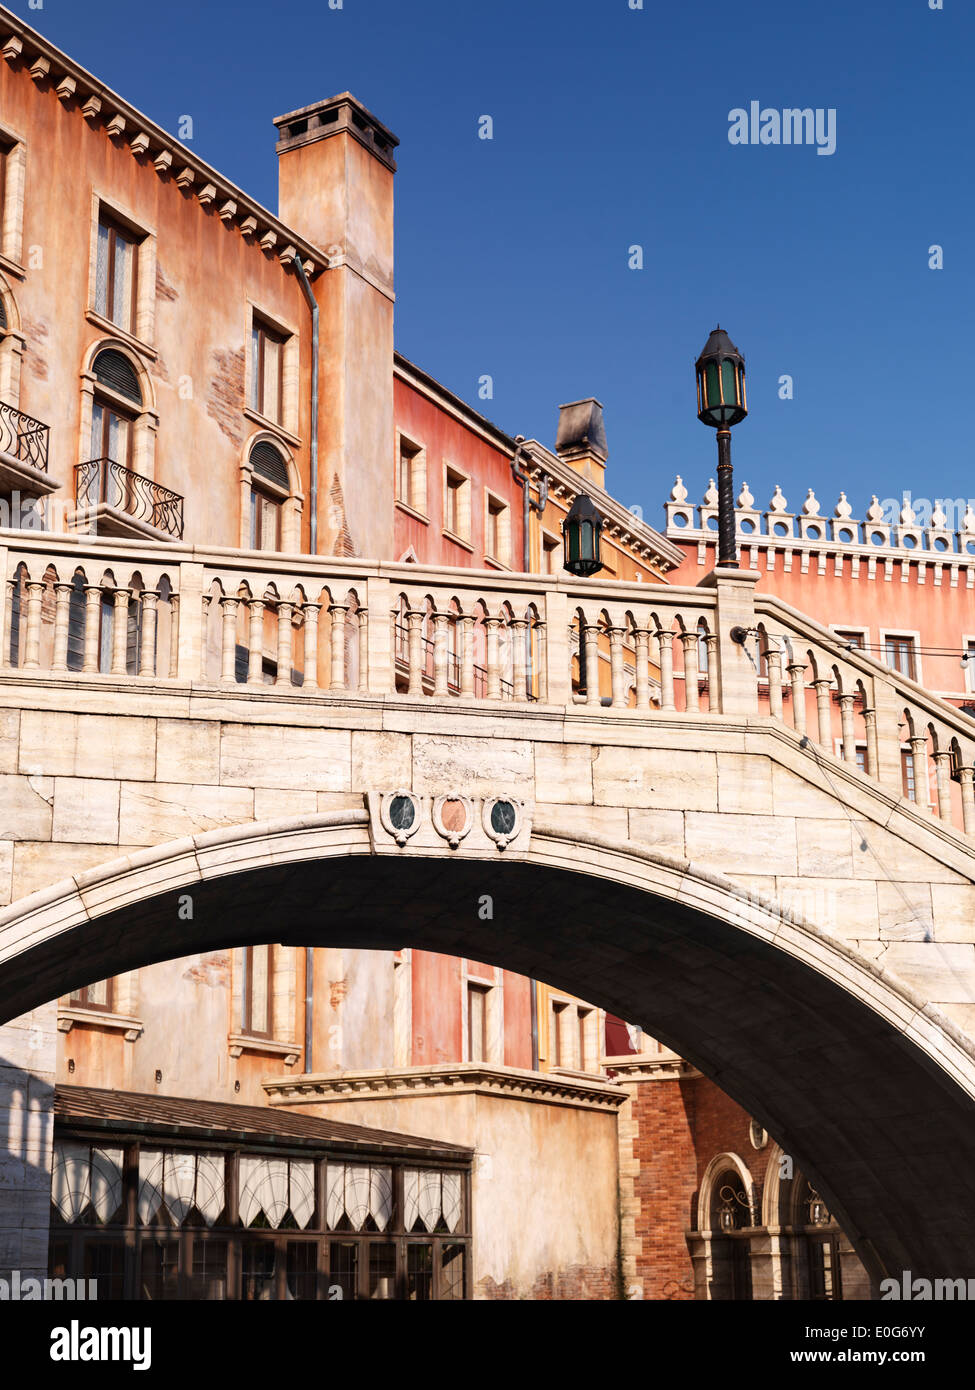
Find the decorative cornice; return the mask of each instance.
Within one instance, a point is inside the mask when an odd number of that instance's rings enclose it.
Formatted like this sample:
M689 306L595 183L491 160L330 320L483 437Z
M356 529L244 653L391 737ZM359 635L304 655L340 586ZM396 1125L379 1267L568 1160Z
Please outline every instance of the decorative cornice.
M264 1078L261 1082L271 1105L325 1104L358 1100L386 1100L435 1095L484 1094L503 1095L513 1099L614 1113L626 1099L626 1093L611 1080L595 1076L588 1079L477 1063L462 1063L397 1069L348 1071L337 1074L316 1073L293 1076Z
M612 1071L620 1084L645 1081L672 1081L698 1078L703 1075L691 1064L673 1052L665 1051L660 1053L627 1054L601 1058L601 1064Z
M74 105L84 120L103 123L107 138L119 145L127 143L134 157L149 159L160 177L166 177L175 167L181 187L199 186L203 207L219 202L224 225L235 225L246 236L249 224L258 241L296 251L301 255L307 275L313 276L330 264L326 255L196 155L181 141L168 133L4 7L0 7L0 54L10 65L22 65L39 85L53 84L63 105ZM284 251L279 258L286 264Z

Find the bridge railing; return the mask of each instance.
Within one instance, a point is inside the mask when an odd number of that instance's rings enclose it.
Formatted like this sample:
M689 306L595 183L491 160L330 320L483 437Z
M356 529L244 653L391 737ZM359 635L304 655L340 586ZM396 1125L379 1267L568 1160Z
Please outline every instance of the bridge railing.
M755 594L755 574L717 571L696 587L683 587L419 566L25 532L0 533L0 569L6 598L0 613L0 675L28 669L64 679L109 677L233 687L271 686L296 698L352 696L580 707L597 718L627 717L627 712L669 718L764 715L794 730L800 739L968 833L975 833L975 721L771 595Z

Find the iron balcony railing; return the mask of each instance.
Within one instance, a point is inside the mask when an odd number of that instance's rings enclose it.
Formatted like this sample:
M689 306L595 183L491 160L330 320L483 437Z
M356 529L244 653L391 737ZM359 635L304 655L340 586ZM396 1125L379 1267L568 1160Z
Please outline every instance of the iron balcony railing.
M4 402L0 402L0 449L39 471L48 472L49 436L49 427Z
M78 506L94 509L101 505L109 506L176 539L181 539L183 534L183 497L176 493L108 458L99 458L76 466L76 498Z

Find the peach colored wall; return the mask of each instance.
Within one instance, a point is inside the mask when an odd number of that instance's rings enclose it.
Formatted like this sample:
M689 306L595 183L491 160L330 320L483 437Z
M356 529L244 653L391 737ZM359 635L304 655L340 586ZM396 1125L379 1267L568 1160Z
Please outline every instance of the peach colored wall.
M21 312L26 340L19 408L51 426L50 472L60 483L59 496L73 494L75 465L89 454L88 441L79 441L80 375L88 347L111 334L88 320L90 250L93 232L92 193L157 237L154 354L138 351L148 370L159 420L155 454L155 480L185 496L185 540L198 543L238 545L240 520L240 464L248 438L260 427L244 415L245 359L250 333L250 301L300 333L299 431L305 445L296 452L306 498L308 490L309 371L308 310L294 275L220 219L214 205L205 210L193 192L182 192L172 176L159 177L148 157L136 157L123 141L112 141L101 124L90 125L75 104L63 105L50 86L36 86L24 68L0 63L0 126L26 141L27 168L24 207L24 281L5 271L6 282ZM54 177L57 169L72 171L72 178ZM306 509L302 535L309 533Z

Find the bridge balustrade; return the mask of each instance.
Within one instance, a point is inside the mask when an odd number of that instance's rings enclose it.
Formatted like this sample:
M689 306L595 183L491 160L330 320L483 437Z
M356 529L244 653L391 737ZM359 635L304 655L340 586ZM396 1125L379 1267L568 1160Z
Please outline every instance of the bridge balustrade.
M687 587L435 568L333 557L323 558L16 532L0 548L5 600L0 615L0 676L3 680L58 679L230 688L252 695L263 686L289 698L327 701L398 697L417 701L558 708L582 718L740 721L766 718L792 731L800 746L912 803L918 812L975 835L975 721L904 675L836 639L835 634L733 572Z

